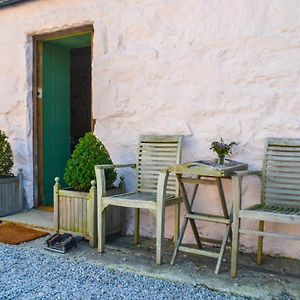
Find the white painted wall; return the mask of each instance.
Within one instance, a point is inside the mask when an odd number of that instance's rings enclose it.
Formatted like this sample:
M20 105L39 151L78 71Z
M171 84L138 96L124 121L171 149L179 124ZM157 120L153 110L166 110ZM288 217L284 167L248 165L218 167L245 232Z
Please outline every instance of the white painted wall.
M247 1L187 0L128 0L120 1L84 0L40 0L27 2L17 6L0 9L0 127L9 135L15 155L16 167L23 167L26 180L25 184L28 203L32 206L32 126L31 117L32 96L32 35L93 23L95 31L93 66L93 109L96 122L95 132L103 140L110 152L114 162L133 162L139 134L184 134L183 161L215 157L209 150L210 141L221 136L229 140L240 142L233 156L235 160L247 161L252 169L261 168L264 138L268 136L281 137L300 137L300 84L300 6L297 0ZM272 241L266 241L266 250L271 253L300 258L300 243ZM196 208L219 213L216 189L208 187L199 192ZM259 181L249 178L245 183L245 197L247 204L254 203L259 197ZM142 216L142 234L148 236L154 234L154 218L146 211ZM211 237L221 237L222 231L221 225L200 224L200 231ZM167 209L167 235L171 236L173 212ZM243 239L247 252L256 248L254 238ZM297 234L299 228L286 225L281 228ZM127 186L132 186L133 174L127 173ZM128 216L128 232L132 233L132 218ZM230 181L226 184L226 192L230 197ZM190 232L185 241L194 242ZM279 226L268 226L275 230Z

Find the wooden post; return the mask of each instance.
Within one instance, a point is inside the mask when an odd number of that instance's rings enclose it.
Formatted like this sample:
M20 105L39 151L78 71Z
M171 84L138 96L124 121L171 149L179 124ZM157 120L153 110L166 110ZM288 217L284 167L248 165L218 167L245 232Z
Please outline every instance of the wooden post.
M139 244L140 240L139 230L140 224L140 208L135 208L134 211L134 242L135 244Z
M104 169L102 169L95 167L96 176L97 178L97 182L98 186L97 187L97 197L98 225L98 252L102 253L105 249L105 207L103 203L103 198L105 195L106 191L105 174Z
M233 212L232 233L232 243L231 264L231 276L232 278L236 278L237 274L237 266L239 247L239 228L240 226L239 211L241 207L241 178L238 176L232 176L232 182L233 204Z
M55 177L54 194L54 228L57 233L59 233L59 226L60 228L59 220L60 216L59 215L59 187L60 189L59 180L60 180L59 177Z
M93 180L91 182L91 186L89 194L89 209L88 224L89 238L90 236L89 243L90 247L94 247L93 248L97 246L97 195L96 182L97 181Z
M165 218L165 206L167 187L169 172L167 171L163 171L165 172L160 172L158 179L157 190L157 198L156 219L156 263L161 265L162 261L162 245L164 236Z
M24 202L23 195L23 191L24 179L23 170L24 169L20 168L17 170L19 171L18 175L19 181L19 205L18 205L21 211L24 209L24 205L23 200Z
M120 207L121 221L121 235L125 236L126 234L126 208L124 207ZM125 183L125 179L124 176L121 175L120 177L120 181L119 188L121 189L121 193L125 193L126 191Z
M259 265L261 265L262 261L263 245L263 236L259 236L258 239L258 246L256 262ZM262 232L264 231L264 221L259 221L259 226L258 230Z
M175 214L174 218L175 216L174 225L174 246L176 245L176 241L177 241L179 236L180 222L180 203L176 204L175 205Z

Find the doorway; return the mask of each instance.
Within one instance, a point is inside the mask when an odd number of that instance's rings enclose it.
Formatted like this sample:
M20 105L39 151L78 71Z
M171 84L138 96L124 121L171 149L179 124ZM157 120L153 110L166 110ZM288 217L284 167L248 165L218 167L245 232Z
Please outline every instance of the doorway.
M81 32L73 34L42 39L37 43L37 143L36 152L37 150L37 167L38 179L36 196L37 196L36 206L53 206L53 186L55 177L59 177L61 186L66 188L66 184L63 179L66 164L71 154L79 140L87 132L92 131L91 90L91 48L92 32Z

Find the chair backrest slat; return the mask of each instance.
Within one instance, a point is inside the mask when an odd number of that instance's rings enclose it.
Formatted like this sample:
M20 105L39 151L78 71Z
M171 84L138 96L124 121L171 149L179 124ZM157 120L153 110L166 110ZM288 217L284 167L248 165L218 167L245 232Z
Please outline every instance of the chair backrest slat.
M266 147L263 171L263 183L262 196L265 203L270 205L294 207L300 208L300 139L291 139L269 138L266 142Z
M170 136L141 136L140 138L138 150L137 171L137 192L156 193L157 191L157 183L160 170L176 164L180 163L182 140L182 136ZM167 189L167 194L174 195L178 195L178 188L175 176L170 174Z

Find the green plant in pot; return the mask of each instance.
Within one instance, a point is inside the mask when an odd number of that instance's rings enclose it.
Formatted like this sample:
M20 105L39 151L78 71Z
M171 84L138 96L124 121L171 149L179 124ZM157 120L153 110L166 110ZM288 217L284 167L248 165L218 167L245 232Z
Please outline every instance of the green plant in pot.
M0 177L11 177L13 176L12 172L13 162L13 153L10 144L6 135L3 131L0 130Z
M79 142L76 146L73 153L66 166L64 177L65 182L73 189L77 191L81 191L86 192L90 190L92 180L95 180L95 175L94 166L102 164L112 164L112 161L108 152L104 145L94 134L89 132L85 134L84 138L80 138ZM104 171L106 172L106 186L111 187L117 176L116 171L112 169Z
M225 143L222 137L221 137L219 141L213 141L211 144L210 150L212 150L216 153L218 154L218 162L220 165L224 165L225 160L225 156L228 156L232 154L232 148L238 144L234 141L233 141L229 143Z
M22 170L23 169L19 168L18 176L13 176L12 169L14 164L13 155L12 149L8 140L8 138L4 132L0 129L0 195L5 195L5 197L0 197L0 217L5 216L11 215L22 211L24 207L23 198L23 175Z

